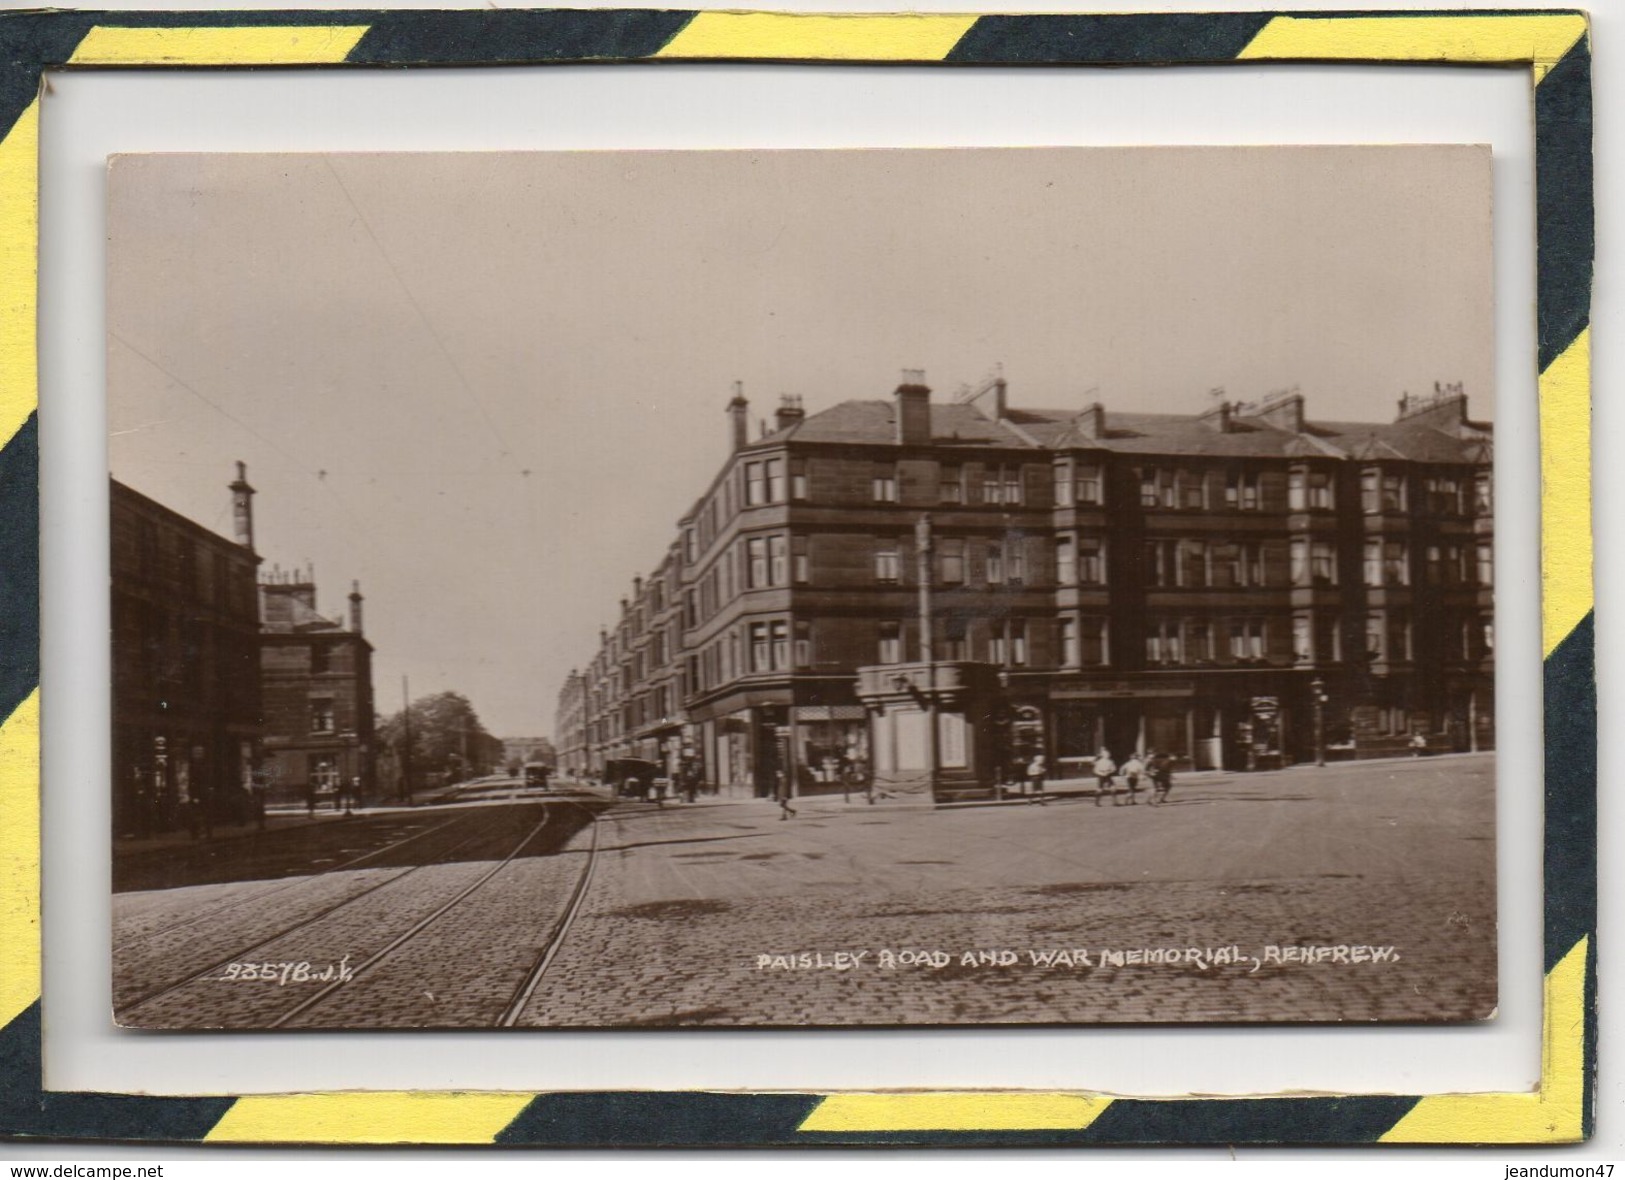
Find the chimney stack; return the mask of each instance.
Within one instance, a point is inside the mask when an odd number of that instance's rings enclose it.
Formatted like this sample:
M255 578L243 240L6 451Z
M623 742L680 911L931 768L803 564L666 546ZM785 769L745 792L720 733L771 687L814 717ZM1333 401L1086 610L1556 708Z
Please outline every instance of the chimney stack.
M781 394L780 403L775 415L776 429L782 431L805 419L805 413L800 395Z
M359 590L359 581L352 581L352 589L349 595L350 613L350 630L357 635L363 635L363 597Z
M1232 404L1225 400L1220 400L1215 406L1200 415L1199 420L1208 427L1220 433L1228 433L1231 429ZM1221 394L1223 391L1214 391Z
M904 369L902 379L894 394L896 430L896 440L899 445L912 446L928 445L931 440L930 388L924 384L924 371L919 369Z
M1302 433L1304 428L1304 398L1296 386L1289 390L1278 391L1272 394L1262 402L1254 416L1278 429L1294 433Z
M1079 432L1086 438L1092 440L1099 440L1106 435L1105 409L1102 403L1096 401L1084 409L1076 420Z
M735 381L733 385L734 395L726 408L731 420L731 449L738 452L748 444L748 401L744 398L742 390L742 381Z
M254 548L254 539L252 501L255 491L246 481L246 463L237 460L237 478L229 487L232 497L234 536L237 543L252 552Z

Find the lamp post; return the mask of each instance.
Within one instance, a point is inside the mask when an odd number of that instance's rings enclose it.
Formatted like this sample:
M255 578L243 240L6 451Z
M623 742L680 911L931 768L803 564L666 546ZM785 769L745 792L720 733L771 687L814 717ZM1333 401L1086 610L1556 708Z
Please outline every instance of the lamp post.
M1312 696L1316 766L1322 768L1325 764L1324 709L1327 698L1324 691L1324 681L1317 675L1310 684Z

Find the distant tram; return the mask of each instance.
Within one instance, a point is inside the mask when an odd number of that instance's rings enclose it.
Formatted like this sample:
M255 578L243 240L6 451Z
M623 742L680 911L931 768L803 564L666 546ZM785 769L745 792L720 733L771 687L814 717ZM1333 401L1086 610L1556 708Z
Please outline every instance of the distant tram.
M525 764L523 768L523 775L526 788L545 790L549 789L549 781L554 769L546 763L531 762Z

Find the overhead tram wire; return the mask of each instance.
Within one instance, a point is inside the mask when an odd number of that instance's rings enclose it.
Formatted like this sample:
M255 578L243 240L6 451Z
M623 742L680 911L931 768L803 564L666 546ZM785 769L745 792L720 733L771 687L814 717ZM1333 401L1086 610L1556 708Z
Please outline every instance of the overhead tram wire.
M502 434L486 406L476 394L436 326L427 314L376 233L371 223L357 202L328 154L323 153L321 159L398 285L454 375L465 396L474 405L497 447L499 458L512 460L513 456L506 446Z

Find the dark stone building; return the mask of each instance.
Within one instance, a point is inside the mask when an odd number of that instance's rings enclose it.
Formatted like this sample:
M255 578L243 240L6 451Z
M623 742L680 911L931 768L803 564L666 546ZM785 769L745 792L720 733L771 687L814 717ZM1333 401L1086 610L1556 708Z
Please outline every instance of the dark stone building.
M614 756L701 759L710 783L764 794L782 772L801 790L834 790L853 764L900 782L914 773L927 746L921 689L943 693L936 748L944 772L986 785L1002 766L1040 751L1064 771L1105 745L1117 756L1153 747L1194 768L1270 766L1315 755L1349 757L1401 753L1420 739L1436 750L1493 746L1492 428L1470 419L1460 385L1402 401L1392 423L1313 421L1299 392L1285 391L1251 404L1220 401L1196 416L1010 406L1002 377L937 406L919 373L908 373L889 401L846 401L811 417L791 398L754 443L747 438L748 405L738 391L729 406L731 456L683 520L675 543L654 575L637 581L591 663L564 686L557 741L592 770ZM920 569L926 570L933 615L931 668L921 668Z
M199 829L216 822L242 822L250 813L250 783L261 739L260 663L251 495L239 464L239 479L232 485L236 540L224 539L115 480L110 485L111 568L113 821L117 835L136 836L187 826Z
M348 623L319 614L313 575L273 571L258 586L260 609L260 656L264 710L264 744L271 799L283 803L314 800L324 806L370 799L376 794L374 714L370 643L363 637L362 596L356 583L351 586Z

